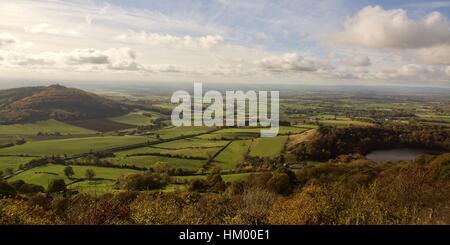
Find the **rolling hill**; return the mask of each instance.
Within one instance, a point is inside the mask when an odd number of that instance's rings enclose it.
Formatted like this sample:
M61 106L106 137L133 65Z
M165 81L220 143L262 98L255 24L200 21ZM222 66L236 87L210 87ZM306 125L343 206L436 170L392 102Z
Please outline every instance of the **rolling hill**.
M0 124L27 123L34 122L42 120L53 119L65 121L98 118L104 118L122 115L130 111L129 107L118 102L79 89L69 88L59 85L52 85L47 87L43 86L39 87L29 87L4 90L0 91Z

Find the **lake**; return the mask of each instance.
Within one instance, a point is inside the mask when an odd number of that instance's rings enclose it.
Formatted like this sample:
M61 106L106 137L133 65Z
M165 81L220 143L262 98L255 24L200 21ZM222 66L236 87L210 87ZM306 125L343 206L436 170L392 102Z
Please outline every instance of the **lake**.
M409 160L413 160L418 156L424 154L439 154L443 152L439 151L433 150L418 148L394 148L396 149L392 149L376 150L371 152L366 155L366 158L373 161L378 162L386 161Z

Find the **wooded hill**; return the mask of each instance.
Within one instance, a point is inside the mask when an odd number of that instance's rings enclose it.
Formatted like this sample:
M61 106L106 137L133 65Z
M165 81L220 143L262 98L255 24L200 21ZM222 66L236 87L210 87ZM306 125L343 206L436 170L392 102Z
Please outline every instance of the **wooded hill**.
M79 89L69 88L59 85L50 85L52 86L29 87L9 89L0 91L0 124L26 123L49 119L66 120L74 120L109 117L121 115L129 111L129 107L118 102Z

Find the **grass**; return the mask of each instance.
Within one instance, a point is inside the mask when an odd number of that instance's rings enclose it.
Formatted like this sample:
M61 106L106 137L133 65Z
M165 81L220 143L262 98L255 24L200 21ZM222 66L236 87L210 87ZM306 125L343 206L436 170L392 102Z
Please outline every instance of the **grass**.
M239 139L252 139L260 137L262 128L256 127L253 128L247 127L243 128L229 128L220 130L210 134L206 134L196 138L207 139L211 140L214 139L224 139L228 140ZM310 127L300 127L296 126L296 127L281 126L278 133L281 134L295 134L300 133L306 131Z
M179 184L170 184L166 186L162 189L162 192L173 192L179 190L185 190L189 187L187 185Z
M214 128L208 127L195 127L191 126L193 127L173 127L154 131L154 133L159 135L162 139L168 139L177 137L182 136L196 135L196 134L208 132Z
M244 178L252 174L256 174L254 173L238 173L234 174L223 174L221 175L222 179L226 182L233 182ZM177 178L186 180L201 179L206 179L207 177L207 175L194 175L192 176L180 176L175 178Z
M64 179L67 185L68 184L74 181L67 178L64 174L64 168L67 166L61 165L57 165L49 164L49 165L33 168L23 172L9 179L10 182L17 180L24 180L25 182L43 186L45 188L47 188L49 182L53 179ZM115 180L123 174L130 173L138 173L141 171L127 169L115 168L110 168L91 166L72 166L75 174L72 178L85 178L85 171L88 169L92 169L96 174L95 178L100 178L112 180Z
M313 129L318 127L317 125L311 124L297 124L291 127L296 127L308 129Z
M4 125L0 125L0 135L35 135L40 132L47 133L51 133L58 132L62 134L93 134L97 132L95 131L75 126L68 124L52 119L49 120L36 122L34 123L20 124Z
M251 140L240 140L232 142L224 151L223 151L213 160L220 162L219 164L216 164L225 170L228 169L232 169L236 167L236 164L242 163L245 159L245 156L247 153L251 143Z
M336 120L336 116L334 115L328 114L324 114L322 115L315 116L312 118L316 118L322 120Z
M310 128L304 127L295 127L281 126L279 130L278 134L298 134L306 131Z
M27 163L33 159L35 158L33 157L27 157L9 156L3 156L5 157L0 157L0 171L6 172L5 171L5 169L10 168L14 170L18 170L19 166Z
M121 165L136 166L141 167L150 168L154 167L157 162L162 162L166 163L171 168L179 168L191 170L195 171L202 167L206 160L200 160L186 159L170 157L158 156L153 156L147 155L145 156L119 157L109 158L104 159L110 161L114 164Z
M206 139L225 139L229 140L238 139L250 139L261 136L260 135L260 128L227 128L215 132L213 133L200 136L197 138Z
M163 143L156 145L153 146L156 147L173 149L190 148L211 147L220 147L225 145L229 142L227 141L216 141L201 139L195 138L191 138L189 139L185 139L179 140Z
M156 119L158 117L150 117L143 114L145 113L141 111L139 112L132 112L122 116L111 118L110 119L110 120L121 123L139 126L142 125L153 125L152 121Z
M87 180L79 182L69 185L69 188L73 190L77 190L78 192L96 196L102 195L108 193L115 192L115 181L107 180Z
M416 116L422 119L424 119L428 121L437 122L446 123L450 123L450 116L446 115L427 114L426 114L416 114Z
M373 124L369 122L366 122L353 120L349 118L338 118L335 120L320 120L319 122L326 125L335 125L339 127L356 126L360 126L364 127L369 126L373 126Z
M195 148L173 149L163 149L148 147L144 147L146 148L141 148L125 151L123 151L115 153L116 156L124 156L133 154L146 153L152 153L169 154L173 156L177 156L198 157L207 158L214 155L217 151L221 149L222 147L200 148Z
M63 155L65 154L70 155L88 152L91 150L96 151L104 150L116 147L146 142L155 140L156 139L138 136L105 136L101 137L75 138L68 139L54 140L38 141L28 142L22 145L19 145L7 148L0 149L0 154L18 155L18 154L41 155L39 156L48 155Z
M9 143L13 143L17 140L21 138L17 135L0 135L0 145L9 144ZM26 137L27 140L30 138Z
M250 151L249 155L255 157L270 158L274 158L279 156L282 152L284 148L286 142L288 138L287 136L279 136L277 137L263 138L259 138L252 141L252 143L250 147Z
M434 126L450 127L450 123L446 123L432 122L423 122L423 124Z

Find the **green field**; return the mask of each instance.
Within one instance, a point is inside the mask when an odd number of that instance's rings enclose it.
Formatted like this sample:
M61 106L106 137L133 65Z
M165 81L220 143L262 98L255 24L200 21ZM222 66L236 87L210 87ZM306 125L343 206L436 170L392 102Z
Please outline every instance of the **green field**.
M248 176L256 173L237 173L235 174L225 174L221 175L222 179L226 182L231 182L239 180ZM175 178L177 178L186 180L201 179L206 179L207 177L207 175L195 175L193 176L180 176Z
M326 125L335 125L339 127L358 126L365 127L369 126L373 126L373 124L369 122L359 121L353 120L349 118L338 118L335 120L320 120L319 122Z
M159 135L161 139L168 139L177 137L182 136L196 135L196 134L208 132L214 128L208 127L195 127L191 126L193 127L173 127L154 131L154 133Z
M283 100L281 105L281 118L294 126L280 126L277 138L260 138L262 127L213 128L209 127L175 127L169 126L159 129L141 128L135 135L152 135L147 137L141 136L127 136L123 134L134 134L134 130L113 131L103 134L54 120L43 121L31 124L0 125L0 144L13 142L21 137L27 139L25 144L0 149L0 171L10 168L17 170L20 165L29 162L34 156L55 155L74 155L91 151L98 151L150 141L155 143L158 139L168 140L183 136L184 138L130 150L114 152L115 157L101 158L117 165L124 165L151 168L159 162L166 163L169 168L197 171L203 168L208 158L215 156L210 166L205 167L207 171L217 166L224 170L234 169L248 157L258 157L272 160L283 154L288 162L296 163L298 157L295 152L284 151L288 137L296 139L295 135L302 136L305 131L318 128L320 124L342 127L357 126L365 127L390 117L390 122L397 122L409 121L403 117L389 114L396 112L407 112L417 116L414 120L424 124L448 126L450 118L445 108L435 109L435 104L423 105L415 103L380 103L381 100L358 100L346 97L332 99L314 94L306 94L306 98L298 97ZM97 177L106 179L83 181L70 184L69 188L93 195L116 191L113 180L125 172L134 172L126 169L73 166L76 173L75 178L83 178L85 169L92 168L97 173ZM54 178L64 178L67 184L74 181L66 178L62 172L64 166L56 165L49 165L28 170L15 176L9 180L23 179L28 182L40 184L47 188L48 181ZM152 125L155 120L168 120L169 116L151 111L136 110L127 114L107 119L116 122L131 125L131 128L143 125ZM168 109L173 107L166 96L150 96L152 108L158 107ZM234 181L250 174L240 174L222 175L225 181ZM187 189L186 185L171 184L162 190L167 192L179 189ZM36 136L37 132L48 133L60 132L63 136ZM203 178L207 176L185 176L182 179ZM363 114L368 110L376 110L373 114ZM156 154L150 155L132 156L135 154ZM162 153L169 156L157 156ZM18 156L22 154L30 157ZM120 134L124 136L114 136Z
M8 144L13 143L17 140L23 138L16 135L0 135L0 145L4 145Z
M5 169L10 168L14 170L14 171L18 170L19 166L27 163L33 159L35 158L31 157L27 157L9 156L2 156L4 157L0 157L0 171L5 171Z
M198 137L196 137L202 139L217 140L226 139L224 140L243 139L252 139L260 137L262 128L227 128L215 132L210 134L206 134ZM311 127L305 127L297 126L293 127L285 126L280 126L278 134L296 134L301 133L309 129Z
M227 141L217 141L209 140L195 138L191 138L187 139L183 139L169 142L162 143L157 145L152 146L158 148L179 149L186 148L201 148L216 147L220 147L225 145L229 142Z
M318 127L317 125L311 124L296 124L291 127L296 127L306 129L313 129Z
M115 188L115 181L107 180L84 180L86 181L77 182L72 184L67 187L70 189L75 190L81 193L84 193L89 194L95 196L101 195L106 193L110 193L116 191Z
M255 157L270 158L274 158L280 155L288 138L287 136L276 136L278 137L264 138L260 138L253 140L250 147L250 151L249 155Z
M251 139L257 137L259 137L261 128L225 128L227 129L222 129L213 133L200 136L197 138L206 139L214 139L219 140L224 139L228 140L239 139Z
M295 127L291 126L292 127L285 126L281 126L279 130L278 134L297 134L301 133L310 129L310 127L306 127L296 126Z
M312 117L312 118L322 120L336 120L336 115L326 114L322 114L324 115L320 115Z
M236 167L236 164L242 163L245 159L245 156L247 153L251 143L251 140L237 140L239 141L234 141L223 151L213 160L220 162L217 165L221 167L223 169L232 169Z
M50 119L51 120L36 122L37 123L20 124L4 125L0 125L0 135L35 135L40 132L45 133L53 133L58 132L62 134L93 134L97 132L92 130L82 128L61 122L56 120Z
M67 178L64 174L64 168L67 166L61 165L57 165L49 164L51 165L42 166L30 169L23 172L9 179L10 182L17 180L23 180L28 183L44 186L42 187L47 188L49 182L53 179L64 179L67 184L74 181ZM127 169L115 168L110 168L91 166L72 166L75 173L74 178L85 178L85 171L88 169L92 169L96 174L95 178L107 179L111 180L115 180L122 175L128 173L138 173L141 171Z
M170 149L164 149L149 147L143 147L145 148L141 148L124 151L118 152L115 153L116 156L120 156L123 157L128 155L137 154L148 153L152 153L169 154L172 156L177 156L198 157L207 158L214 155L217 151L221 149L222 147L197 148L192 148Z
M139 111L141 112L132 112L122 116L111 118L110 119L110 120L121 123L139 126L142 125L153 125L152 121L158 118L159 117L150 117L146 115L144 115L144 112Z
M121 157L108 158L104 158L116 165L125 165L141 167L150 168L154 167L156 163L161 162L165 163L171 168L179 168L191 170L195 171L202 167L206 161L204 160L182 159L183 158L168 157L160 156L147 155L143 156Z
M40 141L28 142L22 145L19 145L7 148L0 149L0 155L10 154L11 155L23 154L36 155L63 155L65 154L70 155L89 152L90 150L97 151L104 150L120 146L129 145L150 141L154 141L156 139L140 136L105 136L101 137L75 138L68 139L54 140Z
M450 127L450 116L446 115L427 114L416 114L416 115L424 124L441 126L446 127Z

